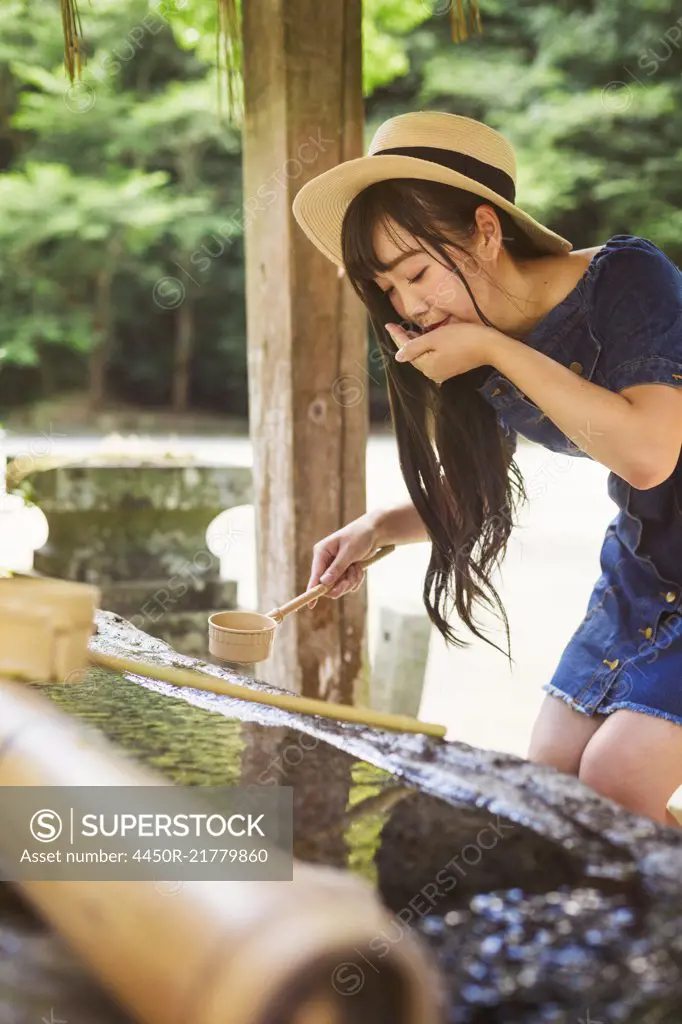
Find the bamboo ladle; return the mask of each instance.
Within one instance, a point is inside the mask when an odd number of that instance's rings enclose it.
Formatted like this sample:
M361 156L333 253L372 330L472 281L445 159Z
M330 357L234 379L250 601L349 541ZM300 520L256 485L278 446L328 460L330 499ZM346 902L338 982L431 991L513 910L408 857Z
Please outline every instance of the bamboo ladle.
M209 618L209 652L220 660L246 664L253 664L267 660L271 655L277 627L287 615L304 607L325 594L334 587L336 581L329 584L319 584L266 614L244 611L223 611L212 614ZM380 560L395 549L395 545L386 545L369 558L358 563L363 569Z

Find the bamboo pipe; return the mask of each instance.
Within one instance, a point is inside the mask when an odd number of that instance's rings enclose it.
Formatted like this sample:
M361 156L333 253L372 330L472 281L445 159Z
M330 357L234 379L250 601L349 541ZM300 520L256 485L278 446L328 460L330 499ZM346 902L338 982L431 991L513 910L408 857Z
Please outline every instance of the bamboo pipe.
M26 898L61 934L115 997L145 1024L318 1024L436 1024L441 1016L432 990L434 977L420 945L407 933L378 962L371 941L387 929L390 919L367 883L340 871L294 862L293 882L186 882L174 897L162 896L154 882L16 882ZM100 735L69 718L40 695L19 684L0 680L0 786L83 786L168 785L167 781L122 755ZM339 969L364 971L364 984L351 996L338 987ZM400 992L400 1011L395 1006L396 992ZM0 831L0 860L4 837Z
M187 686L257 703L269 705L290 712L320 716L338 721L345 721L393 731L424 734L442 738L446 735L446 727L439 724L422 722L411 717L375 711L369 708L339 704L312 698L304 698L292 693L273 693L230 682L220 677L201 672L151 664L90 650L87 654L93 663L120 673L126 672L170 683L177 686Z

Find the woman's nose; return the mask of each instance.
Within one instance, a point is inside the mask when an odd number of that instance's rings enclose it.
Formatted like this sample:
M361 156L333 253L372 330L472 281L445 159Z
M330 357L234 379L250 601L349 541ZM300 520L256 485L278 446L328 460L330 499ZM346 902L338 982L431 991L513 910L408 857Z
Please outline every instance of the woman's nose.
M428 307L422 303L417 307L415 307L408 311L409 318L413 321L419 323L428 318Z

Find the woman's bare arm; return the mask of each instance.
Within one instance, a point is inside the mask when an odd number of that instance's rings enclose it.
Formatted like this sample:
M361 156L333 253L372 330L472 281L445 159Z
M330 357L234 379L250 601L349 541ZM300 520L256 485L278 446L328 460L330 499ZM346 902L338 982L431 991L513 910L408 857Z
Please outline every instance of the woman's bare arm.
M428 541L430 539L425 526L412 502L408 502L402 505L384 509L373 510L367 513L375 528L377 546L385 546L391 544L397 545Z

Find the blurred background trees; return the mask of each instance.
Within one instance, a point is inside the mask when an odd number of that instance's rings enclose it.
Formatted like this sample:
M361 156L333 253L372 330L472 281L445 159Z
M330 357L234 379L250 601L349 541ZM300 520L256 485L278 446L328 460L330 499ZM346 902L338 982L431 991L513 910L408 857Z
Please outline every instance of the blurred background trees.
M95 0L80 7L88 56L81 82L70 87L63 68L63 42L57 0L4 0L0 30L0 275L0 413L65 392L86 393L92 410L117 402L184 411L192 408L243 417L247 411L240 131L218 116L213 0ZM406 110L433 108L477 117L502 131L516 147L519 161L518 201L581 249L622 231L646 235L679 264L682 260L682 22L662 0L519 0L480 0L484 32L455 47L450 34L447 0L364 0L364 81L368 142L379 121ZM379 375L369 373L375 417L384 409Z

